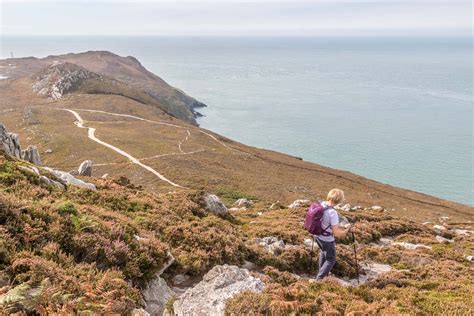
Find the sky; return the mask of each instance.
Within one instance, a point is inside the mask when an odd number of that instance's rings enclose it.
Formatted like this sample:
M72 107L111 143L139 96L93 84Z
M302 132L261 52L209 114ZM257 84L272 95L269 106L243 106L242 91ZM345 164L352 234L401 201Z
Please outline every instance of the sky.
M146 36L153 35L176 36L360 36L415 36L419 35L440 36L472 36L472 5L470 0L282 0L278 1L262 0L150 0L122 1L104 0L100 1L84 0L0 0L0 32L1 36L18 35L137 35Z

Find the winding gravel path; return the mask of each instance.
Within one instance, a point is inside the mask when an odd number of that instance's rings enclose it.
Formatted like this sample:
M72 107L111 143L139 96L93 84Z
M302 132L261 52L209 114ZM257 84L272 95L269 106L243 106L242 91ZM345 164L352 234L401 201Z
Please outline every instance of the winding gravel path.
M77 111L82 111L87 112L98 113L107 114L115 116L126 117L160 125L163 125L177 128L189 130L189 128L184 126L158 121L151 120L147 119L137 116L126 114L122 114L104 111L99 110L81 109L74 109ZM224 143L219 140L213 135L198 128L193 128L192 130L203 134L209 137L219 144L228 149L231 150L233 149Z
M181 188L186 188L173 182L148 165L143 164L140 160L134 157L128 153L118 148L99 139L95 135L96 128L88 127L84 126L84 121L80 115L76 111L68 109L59 109L62 110L67 111L71 113L75 116L76 120L74 123L77 127L89 130L88 131L88 137L92 140L108 148L113 150L121 155L126 157L133 163L138 165L148 171L152 173L160 179L168 183L173 186ZM100 110L95 112L101 112Z

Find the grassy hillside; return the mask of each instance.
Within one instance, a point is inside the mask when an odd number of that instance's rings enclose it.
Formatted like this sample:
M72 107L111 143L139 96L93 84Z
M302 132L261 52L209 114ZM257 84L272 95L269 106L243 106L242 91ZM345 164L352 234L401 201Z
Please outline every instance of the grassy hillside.
M268 209L262 201L249 210L235 212L225 218L208 214L204 209L201 191L189 191L155 194L149 193L123 179L113 180L94 179L98 191L92 191L70 187L65 192L43 184L37 176L20 168L28 164L0 155L0 304L6 314L15 312L66 313L82 311L125 314L140 306L140 289L151 280L172 254L177 259L164 275L167 280L179 273L199 277L215 265L225 263L241 265L246 260L253 262L268 286L262 294L243 293L229 301L226 309L229 314L242 314L271 312L277 316L294 312L313 313L324 310L342 314L351 312L380 313L436 314L446 310L466 314L473 312L474 268L465 258L474 251L473 235L466 236L445 232L444 237L454 238L455 243L439 243L430 227L388 215L384 212L362 211L344 213L356 226L360 262L373 261L391 265L395 270L358 288L345 288L331 278L322 283L314 283L303 277L310 272L310 248L303 243L308 236L300 224L306 209ZM338 245L339 258L333 273L340 277L353 277L355 273L351 238L343 238ZM278 255L271 255L255 243L256 237L276 236L285 242L286 248ZM398 246L382 247L373 243L389 235L396 241L423 243L432 249L406 250ZM312 266L316 265L314 256Z

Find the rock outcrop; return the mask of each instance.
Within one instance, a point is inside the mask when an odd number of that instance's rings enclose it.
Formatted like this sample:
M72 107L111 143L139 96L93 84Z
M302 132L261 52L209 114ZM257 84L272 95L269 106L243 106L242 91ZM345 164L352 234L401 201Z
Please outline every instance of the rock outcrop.
M145 303L145 309L150 315L155 316L161 316L165 310L167 302L175 296L175 292L169 287L164 279L160 277L158 277L151 281L148 285L146 289L142 291L142 293Z
M28 146L26 150L22 150L20 144L18 135L13 133L8 132L3 124L0 124L0 147L9 155L19 159L25 160L37 165L41 165L41 161L38 149L34 146Z
M264 283L259 279L252 276L248 270L240 268L236 266L226 265L219 265L210 270L196 286L187 290L173 305L174 313L179 316L206 315L212 316L223 315L226 301L239 293L244 291L261 292L264 288Z
M92 176L92 168L93 164L91 160L84 160L86 161L82 162L78 169L78 174L81 176Z
M96 190L96 186L94 184L86 182L76 178L72 175L69 173L47 167L43 168L50 172L60 179L65 183L69 185L72 185L81 188L92 190Z
M37 93L38 95L48 97L55 100L62 98L62 96L68 92L73 91L82 81L89 79L100 79L99 75L77 65L66 62L62 62L58 63L54 63L42 70L36 77L33 86L33 91Z
M206 210L209 212L219 216L224 216L228 214L228 210L227 208L216 195L210 194L206 194L203 198Z

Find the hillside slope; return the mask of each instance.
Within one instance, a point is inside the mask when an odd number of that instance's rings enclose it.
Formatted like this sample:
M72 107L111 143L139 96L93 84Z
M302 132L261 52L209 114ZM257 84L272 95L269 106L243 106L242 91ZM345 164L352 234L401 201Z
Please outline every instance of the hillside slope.
M232 196L239 192L269 203L278 202L288 204L297 199L316 199L333 187L339 187L346 192L349 204L363 206L381 205L394 214L408 217L422 221L437 219L441 216L447 216L458 222L473 221L473 211L471 207L373 181L348 172L328 168L286 155L266 150L249 147L194 126L174 117L149 94L124 81L130 81L143 82L156 76L143 72L134 58L123 58L107 52L89 52L80 54L71 54L38 59L31 58L0 61L9 71L9 79L0 81L0 120L8 129L17 132L26 144L38 145L45 164L65 170L76 169L83 160L93 160L93 174L98 177L107 176L115 177L124 176L152 191L165 192L181 187L219 192ZM75 85L73 90L57 99L40 96L34 89L44 71L59 68L66 73L66 69L84 69L91 77ZM78 128L77 121L82 121L82 128Z

